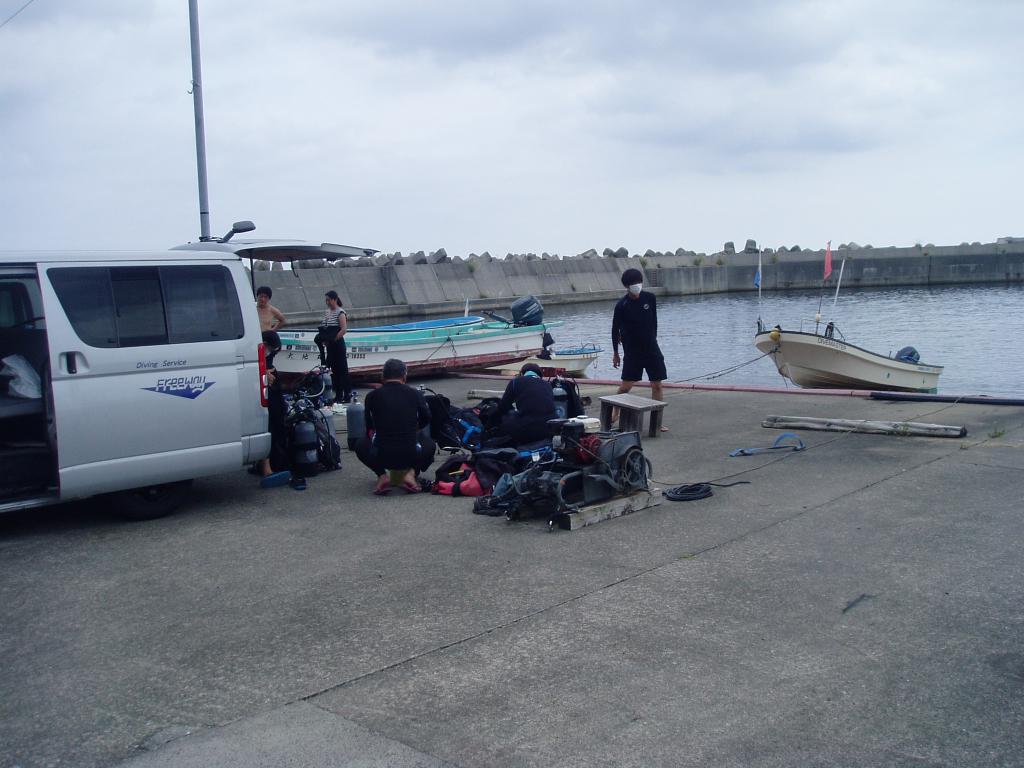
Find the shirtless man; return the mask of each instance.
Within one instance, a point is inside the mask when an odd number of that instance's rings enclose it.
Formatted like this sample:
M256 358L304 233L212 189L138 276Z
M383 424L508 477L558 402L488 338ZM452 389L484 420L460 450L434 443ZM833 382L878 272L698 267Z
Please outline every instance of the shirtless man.
M261 331L275 331L284 326L286 320L284 314L269 303L272 296L272 289L266 286L262 286L256 290L257 309L261 327Z

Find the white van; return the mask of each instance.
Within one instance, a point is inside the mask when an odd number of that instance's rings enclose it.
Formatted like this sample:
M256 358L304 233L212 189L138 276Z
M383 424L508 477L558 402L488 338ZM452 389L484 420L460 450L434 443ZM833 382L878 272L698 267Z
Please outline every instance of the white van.
M265 371L260 327L247 274L239 258L232 253L196 251L183 252L66 253L0 252L0 360L8 360L0 371L0 513L107 493L122 515L140 519L165 515L178 505L193 478L234 470L268 455L270 446L266 406ZM25 397L35 373L39 398Z

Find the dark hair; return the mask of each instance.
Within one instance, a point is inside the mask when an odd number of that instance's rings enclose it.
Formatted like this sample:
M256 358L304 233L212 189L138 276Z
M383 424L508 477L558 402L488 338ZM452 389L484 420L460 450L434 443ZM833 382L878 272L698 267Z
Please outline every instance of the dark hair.
M634 284L642 283L643 279L643 276L640 270L635 268L629 268L622 274L621 281L623 286L627 287Z
M538 376L542 376L542 372L540 366L535 363L526 363L521 367L520 371L520 375L524 375L529 372L533 372Z
M334 290L331 290L325 293L325 297L337 301L340 305L341 303L338 293Z
M382 380L403 379L407 374L407 368L405 363L401 359L392 358L385 361L382 371Z
M281 349L282 343L278 333L274 331L264 331L262 334L262 340L264 344L275 349Z
M265 295L269 299L271 298L273 293L271 288L267 286L260 286L256 291L256 296Z

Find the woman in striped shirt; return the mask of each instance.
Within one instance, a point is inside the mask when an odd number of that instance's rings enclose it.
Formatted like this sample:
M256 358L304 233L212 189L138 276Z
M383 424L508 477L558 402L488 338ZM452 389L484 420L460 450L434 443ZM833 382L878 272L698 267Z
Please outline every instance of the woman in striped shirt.
M344 336L347 330L347 316L336 291L332 290L325 294L327 308L319 328L318 339L326 349L326 362L332 371L333 386L336 394L336 403L348 402L351 395L351 384L348 371L346 346Z

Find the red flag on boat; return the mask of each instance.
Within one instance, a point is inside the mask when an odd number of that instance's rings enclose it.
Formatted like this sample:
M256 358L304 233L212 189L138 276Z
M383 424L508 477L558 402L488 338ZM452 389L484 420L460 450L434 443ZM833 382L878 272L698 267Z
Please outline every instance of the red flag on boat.
M823 280L827 280L832 271L831 241L829 240L827 243L825 258L824 275Z

